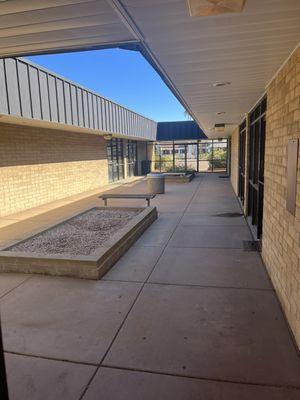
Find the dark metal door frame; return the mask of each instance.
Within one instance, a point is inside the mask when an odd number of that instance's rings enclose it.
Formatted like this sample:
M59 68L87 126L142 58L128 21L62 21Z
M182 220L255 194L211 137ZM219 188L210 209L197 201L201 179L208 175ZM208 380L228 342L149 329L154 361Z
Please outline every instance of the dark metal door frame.
M204 172L200 170L200 166L203 161L209 162L211 166L211 170L205 172L223 172L222 169L228 174L228 162L229 152L228 139L204 139L200 140L187 142L180 141L180 142L173 141L169 142L157 142L157 152L158 160L154 162L158 167L159 171L161 172L165 170L165 164L170 164L174 172L176 169L176 146L179 146L184 149L184 156L182 159L185 171L187 171L188 167L189 160L188 155L188 146L196 146L196 156L194 160L196 164L196 172ZM226 151L226 159L215 157L215 150L218 148L217 143L227 143L224 147ZM211 153L209 159L201 159L201 146L204 143L211 145ZM170 150L171 146L171 160L166 162L162 160L162 151L164 144ZM224 168L216 165L220 164L224 165Z
M244 205L245 197L244 199L245 192L245 188L246 172L245 168L246 150L246 118L242 123L239 128L239 150L238 171L238 196L240 199L242 204Z
M128 140L127 143L127 162L128 168L127 172L129 177L137 175L137 141L132 140Z
M113 138L107 142L108 169L109 171L109 182L114 182L120 180L124 178L124 159L123 140L118 138Z
M256 235L257 239L261 240L262 235L263 211L264 181L264 169L265 147L266 112L267 104L266 95L255 107L250 113L249 134L249 149L248 178L248 198L247 217L252 229Z

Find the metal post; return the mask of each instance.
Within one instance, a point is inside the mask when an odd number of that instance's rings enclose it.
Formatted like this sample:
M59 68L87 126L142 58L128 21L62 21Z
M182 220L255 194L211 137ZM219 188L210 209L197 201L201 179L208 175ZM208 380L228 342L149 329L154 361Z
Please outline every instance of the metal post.
M162 172L162 162L161 149L160 150L160 154L159 152L160 160L160 172Z
M3 400L9 400L8 391L7 381L6 376L5 362L4 357L4 353L2 337L1 324L1 320L0 323L0 399Z
M230 177L231 173L231 138L227 139L226 140L226 172Z
M210 172L214 172L214 139L212 139L212 171Z
M197 158L197 172L199 172L199 140L197 140L197 152L196 150Z
M173 156L173 171L175 171L175 143L173 140L173 148L172 152Z
M187 172L187 144L184 145L185 149L185 172Z

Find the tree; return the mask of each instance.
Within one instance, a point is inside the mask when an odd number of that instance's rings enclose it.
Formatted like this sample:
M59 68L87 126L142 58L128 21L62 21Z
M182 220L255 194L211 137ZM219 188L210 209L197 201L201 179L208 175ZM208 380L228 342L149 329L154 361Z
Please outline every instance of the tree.
M189 120L193 120L193 119L190 114L189 114L187 110L184 110L184 114L185 118Z

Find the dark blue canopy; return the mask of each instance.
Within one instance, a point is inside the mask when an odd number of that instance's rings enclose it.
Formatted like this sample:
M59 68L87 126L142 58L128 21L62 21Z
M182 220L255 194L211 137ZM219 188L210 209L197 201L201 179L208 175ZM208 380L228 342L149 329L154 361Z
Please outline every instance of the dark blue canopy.
M199 126L193 121L177 121L173 122L159 122L157 128L157 141L169 141L190 140L207 139L207 137Z

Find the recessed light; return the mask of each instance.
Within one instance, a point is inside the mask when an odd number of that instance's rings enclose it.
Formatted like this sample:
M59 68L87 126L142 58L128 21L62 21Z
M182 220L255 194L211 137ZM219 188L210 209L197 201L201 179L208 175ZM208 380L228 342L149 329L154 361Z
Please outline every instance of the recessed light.
M231 84L231 82L227 81L223 82L214 82L212 85L215 87L221 87L226 86Z
M217 114L215 115L222 115L226 113L225 111L220 111L215 113Z

